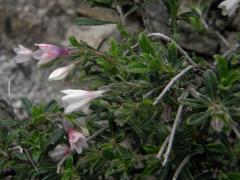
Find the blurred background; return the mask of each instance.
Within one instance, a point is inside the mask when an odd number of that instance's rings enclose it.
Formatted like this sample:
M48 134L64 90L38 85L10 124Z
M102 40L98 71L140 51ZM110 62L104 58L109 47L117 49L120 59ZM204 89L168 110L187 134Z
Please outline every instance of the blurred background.
M34 49L34 43L50 43L65 46L69 46L68 39L70 36L74 36L79 40L83 40L93 47L97 47L104 38L111 36L119 40L121 39L115 25L93 26L78 27L74 23L75 18L83 16L121 22L119 16L116 11L109 9L94 7L79 0L0 0L0 97L9 97L9 83L11 95L10 100L16 112L21 115L21 106L20 97L27 97L35 103L50 101L52 99L60 99L60 90L68 88L81 88L75 86L69 82L63 81L59 82L48 82L49 73L54 69L38 69L35 61L17 65L14 61L14 54L12 49L18 45L16 44L21 44L29 48ZM217 53L222 53L236 44L237 40L236 36L240 29L240 18L239 11L233 17L229 18L221 15L221 10L217 7L221 0L208 1L209 6L204 18L211 29L220 33L229 43L228 47L218 37L213 35L205 36L195 32L190 25L183 23L179 26L182 33L179 39L180 43L184 49L207 58ZM147 3L145 11L149 18L154 31L163 33L169 35L170 31L168 27L169 21L169 16L167 8L161 0L152 0ZM126 25L128 30L133 33L143 30L143 24L141 14L136 10L130 14L126 20ZM195 0L182 0L181 8L183 12L191 8L195 5L204 2ZM127 13L131 6L127 4L122 7L123 13ZM106 43L103 49L108 48Z

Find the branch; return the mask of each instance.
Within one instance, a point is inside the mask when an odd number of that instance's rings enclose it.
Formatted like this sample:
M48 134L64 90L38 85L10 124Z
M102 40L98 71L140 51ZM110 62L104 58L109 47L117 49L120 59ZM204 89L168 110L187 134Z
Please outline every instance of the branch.
M169 37L161 33L151 33L147 35L149 36L147 37L154 37L159 38L165 41L170 42L175 42L176 44L177 49L182 55L186 57L186 61L187 60L189 64L196 66L197 66L197 65L187 53L187 52L182 49L181 46L176 43L176 41L175 41Z
M177 112L174 122L171 132L168 145L166 152L164 156L164 160L162 164L164 166L165 166L169 158L169 154L170 155L173 143L176 130L178 125L181 120L181 116L183 108L183 106L185 105L181 104L178 109ZM187 97L189 93L190 92L186 92L179 98L182 99L183 99Z
M156 105L169 90L176 81L180 78L186 73L190 70L193 69L194 66L191 65L189 66L184 69L178 74L173 78L171 80L161 93L156 99L154 103L152 104Z
M87 141L89 141L93 139L104 131L109 127L107 126L106 126L102 128L96 132L87 139Z
M116 9L119 14L122 25L125 26L126 25L126 21L123 11L122 12L122 7L120 5L116 5Z
M233 131L239 140L240 140L240 133L237 127L237 123L234 122L231 126Z
M152 29L149 18L146 12L146 10L144 6L144 0L134 0L135 3L139 10L139 12L142 17L143 22L145 27L145 29L148 33L153 31L152 30Z
M69 154L68 153L65 157L64 156L62 160L61 158L61 160L57 165L57 172L55 173L60 173L60 170L63 164L66 160L72 153L71 151Z
M173 176L172 180L177 180L179 175L180 175L181 172L185 165L189 162L191 158L197 154L199 153L196 152L191 154L190 154L185 157L178 167Z
M194 66L198 66L197 65L187 53L187 52L183 50L181 46L177 44L176 41L175 41L171 38L161 33L150 33L146 36L151 37L153 37L160 38L160 39L165 41L168 42L175 42L176 44L176 46L177 50L181 53L180 54L186 57L188 63ZM133 49L139 46L139 44L137 43L132 46L129 48ZM124 56L126 56L129 52L129 50L128 50L124 52L123 55Z
M161 148L156 156L157 159L161 160L163 154L167 146L167 144L169 141L170 136L167 136L167 137L163 143L161 147Z
M205 29L209 30L209 32L215 35L217 36L215 37L218 37L228 49L230 46L227 40L223 37L219 31L213 30L212 30L203 18L204 17L200 17L200 19Z

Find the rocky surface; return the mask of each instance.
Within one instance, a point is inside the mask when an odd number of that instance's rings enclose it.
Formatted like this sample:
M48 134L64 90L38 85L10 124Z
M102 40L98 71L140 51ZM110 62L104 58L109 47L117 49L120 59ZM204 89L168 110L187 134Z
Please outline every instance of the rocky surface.
M117 20L118 17L114 11L103 9L105 8L92 8L85 4L83 4L81 0L50 0L1 0L0 3L0 57L0 96L7 97L10 95L11 102L18 114L21 114L21 108L20 97L27 97L35 103L39 103L43 101L48 101L52 99L60 100L60 90L68 87L75 88L70 84L64 81L58 82L49 82L47 81L49 73L54 69L38 69L35 61L23 64L16 64L13 59L14 55L12 48L18 44L22 44L27 47L34 48L34 43L39 43L41 42L57 44L65 46L69 46L68 37L74 35L79 40L83 40L92 46L97 47L101 40L110 34L113 34L117 31L115 25L111 25L94 27L78 27L74 25L74 20L81 15L93 17L98 17L111 20Z

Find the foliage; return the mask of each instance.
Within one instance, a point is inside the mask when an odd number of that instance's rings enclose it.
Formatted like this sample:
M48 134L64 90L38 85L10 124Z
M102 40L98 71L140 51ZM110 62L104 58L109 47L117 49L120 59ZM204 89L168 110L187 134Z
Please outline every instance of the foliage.
M240 97L240 71L236 63L239 59L238 54L226 55L216 55L210 59L204 59L203 57L191 56L196 65L173 84L160 101L154 103L156 99L172 79L190 65L183 53L179 49L179 45L174 41L161 41L156 38L150 38L147 33L141 32L136 35L129 34L125 27L119 24L118 28L122 36L122 41L117 43L114 39L110 39L110 48L106 52L102 52L89 46L73 37L69 38L71 45L80 51L69 58L70 62L79 62L75 70L67 80L75 80L79 86L87 85L88 89L95 90L101 87L110 89L103 97L93 100L90 106L91 113L78 112L67 115L63 114L63 109L56 101L40 104L34 104L26 98L22 98L22 103L30 118L19 121L7 119L0 119L0 173L13 168L17 179L130 179L171 179L186 156L191 155L191 158L181 171L179 177L181 179L240 179L240 143L239 139ZM61 126L62 120L67 120L75 125L79 129L87 129L91 135L107 124L108 128L89 142L89 148L84 150L80 155L74 153L69 156L61 169L60 173L56 173L58 164L49 158L48 154L58 144L67 143L67 136L65 131ZM178 23L183 20L199 30L198 33L203 33L201 27L197 27L200 22L200 15L194 10L179 14L180 1L165 1L171 16L172 33L178 33ZM179 106L183 106L169 158L165 166L161 165L165 157L160 160L156 157L165 140L172 131L174 122ZM102 6L114 9L116 4L120 5L131 4L131 2L125 1L91 0L90 3L95 6ZM76 21L82 25L95 25L101 25L110 21L90 20L83 18ZM182 94L189 93L188 98L182 98Z

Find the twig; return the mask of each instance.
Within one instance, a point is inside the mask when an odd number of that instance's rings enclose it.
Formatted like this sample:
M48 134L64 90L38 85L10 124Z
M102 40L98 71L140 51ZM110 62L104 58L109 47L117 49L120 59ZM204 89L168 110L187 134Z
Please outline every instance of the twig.
M139 46L139 43L138 43L134 44L134 45L129 48L132 49L133 49ZM123 56L126 56L129 52L129 50L126 50L123 54Z
M209 30L210 33L214 34L223 42L225 46L229 48L230 46L227 40L223 37L219 31L213 30L212 30L203 18L204 17L200 17L200 19L205 29Z
M185 165L189 162L191 158L197 154L199 153L196 152L191 154L190 154L185 157L178 167L173 176L172 180L177 180L177 179Z
M64 156L62 160L61 158L61 160L57 165L57 173L60 173L60 170L63 164L66 160L72 153L71 151L69 154L68 153L65 157Z
M106 126L102 128L96 132L87 139L87 141L89 141L93 139L104 131L109 127L107 126Z
M237 51L237 50L240 46L240 44L236 44L234 47L226 51L223 55L223 57L226 57L230 54L235 51Z
M11 78L8 78L8 99L10 103L11 100Z
M216 35L223 43L227 48L230 48L230 46L227 40L223 37L219 31L212 31L212 33Z
M23 148L20 146L16 146L12 148L7 149L10 150L19 150L20 153L23 153Z
M0 106L3 106L5 111L10 115L10 117L14 119L14 120L18 120L18 118L14 111L12 106L8 99L9 98L7 98L0 96Z
M169 158L169 154L170 155L173 143L176 130L178 125L181 120L181 116L183 108L183 106L185 105L181 104L178 109L177 112L174 122L171 132L168 145L166 152L164 155L164 160L162 164L164 166L165 166ZM180 98L181 99L183 99L187 97L189 93L188 91L184 93L183 94Z
M150 33L151 31L152 33L152 29L149 18L146 12L146 10L144 4L144 0L134 0L135 3L139 10L139 12L142 17L143 22L145 27L146 32Z
M167 137L163 143L157 155L156 156L157 159L161 160L163 154L167 146L167 144L169 141L170 136L167 136Z
M126 24L126 22L124 14L122 10L122 7L120 5L116 5L116 10L118 11L122 25L125 26Z
M32 160L27 150L23 149L25 152L28 159L36 171L37 173L38 171L38 169Z
M232 124L231 126L233 131L239 140L240 140L240 133L238 129L237 130L237 125L236 124Z
M156 99L154 103L152 104L156 105L169 90L176 81L180 78L186 73L190 70L193 69L193 66L191 65L189 66L184 69L178 74L173 78L171 80L161 93Z
M186 57L187 60L189 64L196 66L197 66L197 65L187 53L187 52L182 49L181 46L178 45L174 40L167 36L161 33L150 33L149 35L148 33L148 37L156 37L168 42L174 42L176 43L176 47L181 54Z

